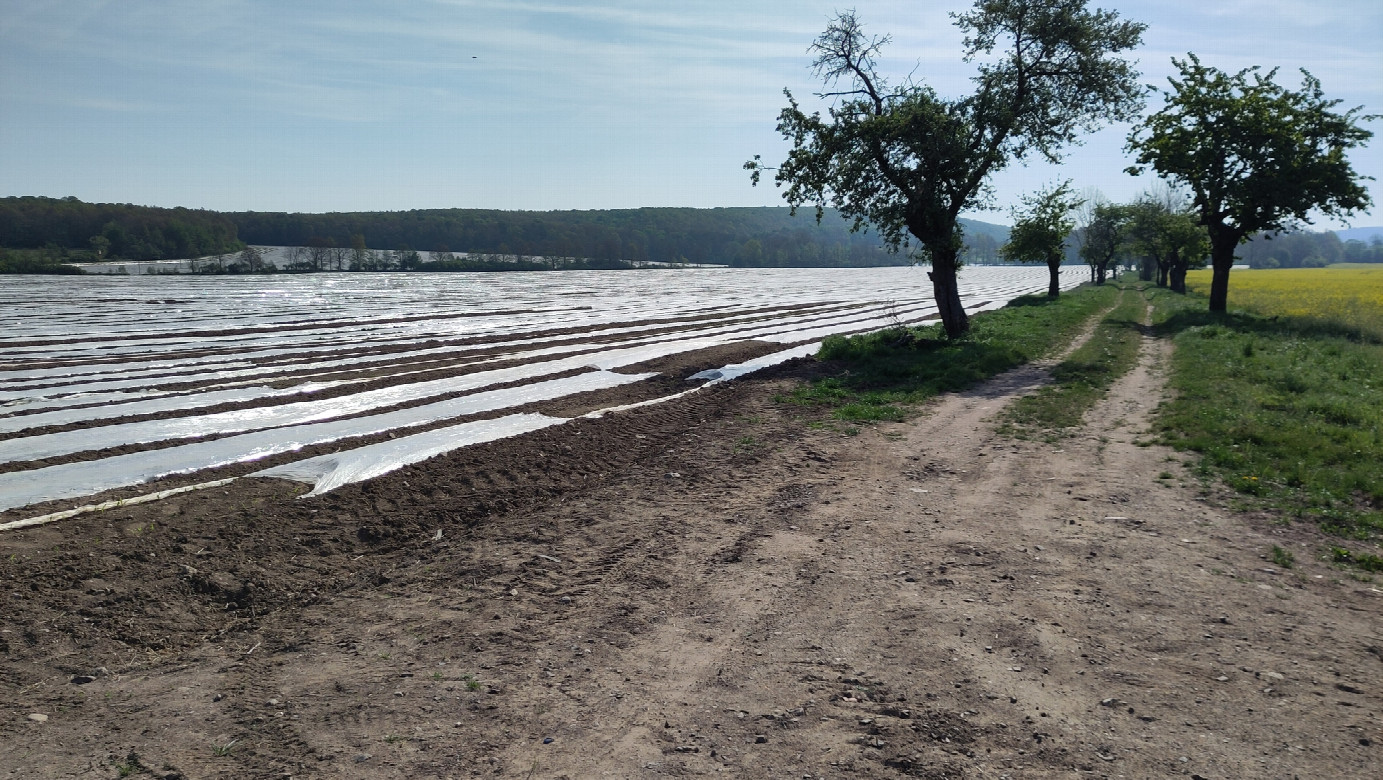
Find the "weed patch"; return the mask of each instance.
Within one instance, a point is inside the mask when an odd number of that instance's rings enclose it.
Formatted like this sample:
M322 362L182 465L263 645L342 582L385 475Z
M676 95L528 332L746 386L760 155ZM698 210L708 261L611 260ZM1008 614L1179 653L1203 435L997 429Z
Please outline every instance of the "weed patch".
M1292 568L1295 562L1295 558L1292 552L1274 544L1271 549L1271 560L1277 565L1283 568Z
M1332 547L1331 551L1334 562L1346 565L1370 572L1383 572L1383 557L1367 553L1357 553L1341 547Z

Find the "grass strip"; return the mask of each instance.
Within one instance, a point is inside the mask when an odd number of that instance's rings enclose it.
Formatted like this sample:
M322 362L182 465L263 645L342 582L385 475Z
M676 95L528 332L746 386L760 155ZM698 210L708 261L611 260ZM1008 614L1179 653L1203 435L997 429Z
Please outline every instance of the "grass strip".
M1201 455L1195 467L1202 477L1220 480L1238 492L1240 508L1270 510L1287 519L1310 520L1329 532L1354 539L1378 540L1383 528L1383 350L1367 329L1352 329L1319 318L1284 314L1262 298L1254 305L1267 309L1210 313L1201 295L1180 296L1160 292L1153 297L1156 330L1175 342L1170 381L1172 396L1161 408L1156 425L1162 442ZM1310 306L1308 289L1289 292L1291 307Z
M909 407L943 393L967 389L1000 373L1053 352L1073 339L1091 317L1112 305L1119 292L1111 287L1087 286L1068 291L1055 301L1039 295L1018 297L1003 308L978 314L971 318L971 330L963 339L946 340L940 325L894 328L850 337L834 336L826 338L818 355L828 375L779 398L782 402L831 410L833 419L853 423L903 420L910 414Z
M1121 286L1117 304L1102 319L1086 342L1052 370L1053 382L1034 393L1020 398L1006 410L1000 432L1021 438L1041 438L1050 442L1081 425L1085 413L1106 394L1113 382L1131 370L1137 363L1147 306L1142 285Z

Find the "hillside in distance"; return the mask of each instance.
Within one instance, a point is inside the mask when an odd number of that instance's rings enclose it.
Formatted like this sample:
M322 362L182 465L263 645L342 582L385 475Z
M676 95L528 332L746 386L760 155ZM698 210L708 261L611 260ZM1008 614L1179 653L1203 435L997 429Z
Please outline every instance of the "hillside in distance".
M851 222L829 209L818 223L811 208L793 215L787 207L729 208L649 208L614 210L522 211L443 209L379 212L288 213L282 212L222 212L83 202L76 198L0 197L0 248L40 253L45 261L153 260L191 258L237 252L246 245L360 248L579 259L593 261L699 263L750 266L810 267L906 265L914 259L907 253L889 253L873 230L850 232ZM1008 227L962 219L967 241L967 262L994 262L996 249L1007 239Z
M213 211L83 202L74 197L58 198L26 196L0 198L0 249L39 250L49 260L81 259L86 260L118 259L147 260L196 257L238 250L244 246L237 238L235 225L223 215Z
M819 224L809 208L792 215L787 207L728 208L701 209L665 207L615 210L565 211L512 211L461 209L441 209L392 212L340 212L319 214L244 212L226 214L236 224L241 241L261 245L306 246L328 242L336 246L361 245L377 249L402 249L609 260L706 263L739 266L792 266L803 267L905 265L912 261L905 253L890 254L873 231L850 232L850 222L828 209ZM1008 227L963 219L968 239L976 240L980 250L1006 241Z

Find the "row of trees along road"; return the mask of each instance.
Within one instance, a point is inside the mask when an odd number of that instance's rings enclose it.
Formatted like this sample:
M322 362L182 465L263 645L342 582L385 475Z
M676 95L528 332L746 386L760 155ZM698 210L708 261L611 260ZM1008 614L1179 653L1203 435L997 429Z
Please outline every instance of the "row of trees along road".
M1192 203L1182 190L1162 186L1146 193L1130 204L1110 203L1097 193L1074 206L1078 210L1076 238L1079 256L1090 266L1095 284L1103 284L1111 265L1118 259L1137 259L1141 279L1184 293L1186 272L1192 268L1203 267L1209 251L1208 233L1198 220Z
M827 115L805 113L786 90L789 105L779 114L778 131L793 145L785 161L773 168L757 157L745 164L755 184L769 170L790 206L835 207L859 229L871 224L894 251L915 240L930 262L934 293L946 335L955 338L969 329L956 286L962 240L958 214L991 205L990 174L1033 155L1060 163L1062 148L1108 121L1132 121L1143 109L1145 94L1133 65L1119 55L1139 45L1146 24L1121 20L1116 12L1088 9L1086 0L978 0L969 13L951 15L965 35L963 59L979 60L973 94L950 100L909 79L891 87L875 66L888 37L867 37L854 11L839 14L813 44L814 71L829 89L816 96L835 100ZM1135 176L1147 168L1190 191L1196 222L1207 231L1214 271L1209 308L1225 310L1230 267L1239 244L1259 231L1280 231L1307 220L1309 212L1348 217L1370 205L1369 195L1344 154L1372 136L1357 123L1374 119L1357 108L1339 114L1308 72L1299 91L1286 89L1255 67L1229 75L1189 57L1172 61L1181 73L1162 94L1165 105L1129 136L1128 149L1136 155ZM1047 191L1025 203L1032 218ZM1180 244L1174 256L1187 257Z

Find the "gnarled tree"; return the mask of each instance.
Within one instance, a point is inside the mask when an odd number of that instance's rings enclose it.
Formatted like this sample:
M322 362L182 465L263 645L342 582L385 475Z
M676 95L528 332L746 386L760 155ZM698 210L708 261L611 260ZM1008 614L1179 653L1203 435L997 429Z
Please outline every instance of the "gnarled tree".
M1137 154L1137 165L1128 170L1137 176L1147 165L1162 176L1189 187L1200 224L1209 232L1213 272L1209 305L1210 311L1225 311L1229 277L1237 246L1259 231L1279 231L1306 221L1313 210L1329 216L1349 216L1370 206L1370 197L1345 155L1373 135L1356 124L1378 117L1362 115L1359 107L1339 114L1333 110L1341 101L1325 99L1320 82L1304 70L1301 90L1290 90L1274 82L1276 69L1263 74L1256 67L1229 74L1202 64L1193 53L1185 60L1172 59L1181 76L1169 79L1172 89L1163 92L1167 104L1129 135L1128 147Z
M1139 45L1145 24L1121 20L1114 11L1088 10L1086 0L979 0L970 12L952 16L965 34L963 59L980 61L973 94L957 99L941 99L932 88L906 81L893 88L876 69L876 58L889 39L866 36L854 12L840 13L813 45L815 74L832 90L818 96L836 100L825 119L819 112L807 115L787 91L788 105L779 115L778 131L794 145L786 160L775 169L767 167L757 158L745 164L756 184L762 171L776 170L775 180L793 209L812 203L819 219L827 206L835 207L859 229L872 224L892 250L916 241L931 263L930 279L944 328L950 338L965 334L970 324L961 303L957 281L963 238L958 215L990 205L989 176L1009 163L1036 154L1056 162L1063 147L1106 122L1130 119L1141 109L1143 92L1132 64L1116 55Z

